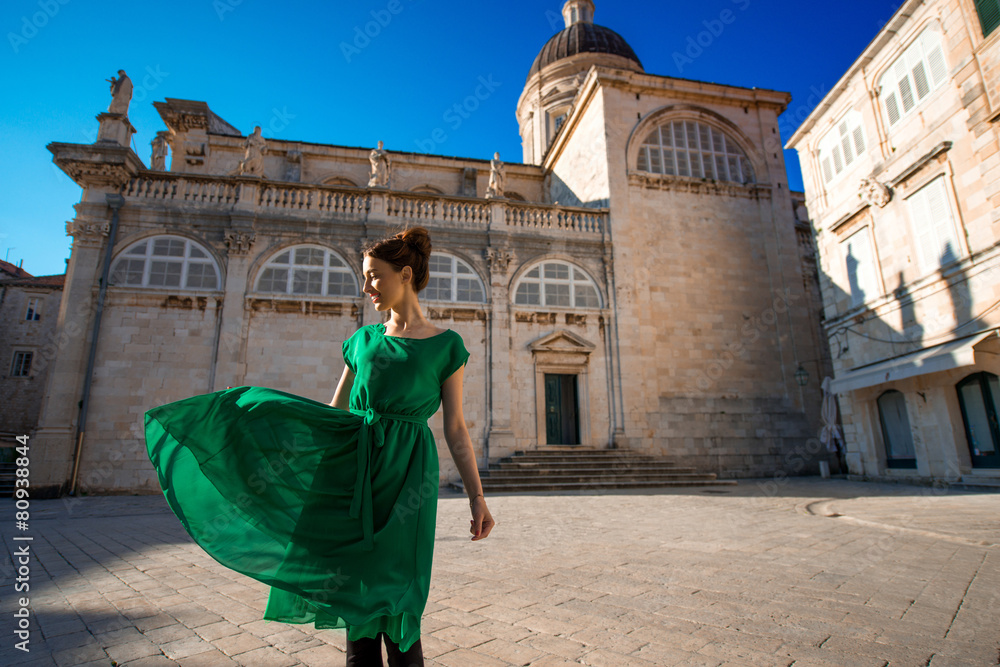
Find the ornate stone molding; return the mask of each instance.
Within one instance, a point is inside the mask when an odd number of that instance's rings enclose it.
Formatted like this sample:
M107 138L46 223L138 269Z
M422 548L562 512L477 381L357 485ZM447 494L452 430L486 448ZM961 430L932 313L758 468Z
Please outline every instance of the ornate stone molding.
M255 232L251 231L226 230L225 235L225 240L228 250L231 255L243 255L248 254L255 239Z
M627 175L630 185L654 189L700 194L750 198L770 197L771 191L771 186L762 184L741 184L732 182L712 181L695 178L657 174L645 172L633 171Z
M863 202L870 206L874 206L880 208L884 208L892 200L892 191L888 186L880 182L872 176L861 179L859 196Z
M491 248L487 248L482 252L489 265L490 273L506 273L510 264L515 258L513 252Z
M74 220L66 221L66 235L74 237L75 240L92 241L100 240L100 238L108 236L110 229L110 222L91 223Z

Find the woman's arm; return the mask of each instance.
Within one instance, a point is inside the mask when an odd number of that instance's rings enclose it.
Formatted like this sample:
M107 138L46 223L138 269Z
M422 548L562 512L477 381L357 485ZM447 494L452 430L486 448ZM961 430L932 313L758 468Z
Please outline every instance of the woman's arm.
M464 371L464 366L453 373L442 385L442 397L445 437L452 457L458 469L467 493L470 497L472 516L470 531L474 535L473 540L486 538L496 524L486 505L474 451L464 418L462 406L462 391Z
M345 364L344 370L330 405L343 410L348 410L351 391L355 377L354 372Z

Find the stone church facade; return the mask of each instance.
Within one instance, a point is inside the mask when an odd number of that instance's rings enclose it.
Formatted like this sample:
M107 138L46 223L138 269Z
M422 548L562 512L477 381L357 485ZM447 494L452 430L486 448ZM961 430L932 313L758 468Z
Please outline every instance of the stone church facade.
M664 456L725 478L808 473L829 455L815 446L826 354L819 335L815 271L802 196L788 190L776 119L791 100L787 93L690 81L649 74L621 35L593 23L591 0L570 0L563 9L567 27L546 44L532 66L517 108L525 163L503 165L502 192L491 192L490 160L385 151L390 164L384 181L372 174L379 150L273 139L244 136L204 102L169 98L157 104L172 160L147 167L128 147L132 129L125 114L101 113L99 140L93 145L50 143L55 163L84 189L67 232L74 237L58 324L80 331L52 362L33 450L32 485L44 492L157 492L142 434L144 412L153 406L230 386L264 385L329 403L342 369L340 344L358 328L380 318L361 293L361 243L417 224L429 228L434 246L431 281L420 301L434 323L460 332L471 354L465 377L465 415L481 468L516 451L571 445L632 450ZM445 446L440 412L430 422L440 446L442 483L459 478ZM94 349L85 423L79 420L94 318L102 318Z
M873 479L904 479L926 483L957 482L982 486L1000 486L1000 312L1000 125L1000 5L994 0L906 1L787 144L800 153L808 205L815 229L821 268L825 334L834 357L835 390L842 410L849 472Z

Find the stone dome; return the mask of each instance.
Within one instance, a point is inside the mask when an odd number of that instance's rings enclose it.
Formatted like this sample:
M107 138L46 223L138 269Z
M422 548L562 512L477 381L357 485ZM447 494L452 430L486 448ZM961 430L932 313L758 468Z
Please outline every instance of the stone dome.
M640 71L644 71L641 61L623 37L611 29L588 22L578 22L568 26L551 38L544 46L534 61L528 74L529 78L543 68L559 60L583 53L596 53L620 56L634 62Z

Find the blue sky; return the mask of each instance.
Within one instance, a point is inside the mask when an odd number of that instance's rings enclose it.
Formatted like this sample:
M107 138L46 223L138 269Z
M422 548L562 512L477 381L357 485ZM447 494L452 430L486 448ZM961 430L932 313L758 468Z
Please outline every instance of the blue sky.
M82 190L52 164L48 142L91 143L96 139L96 115L106 109L111 97L105 80L124 68L136 86L128 115L138 131L133 140L138 156L148 164L151 138L164 127L151 103L168 97L201 100L246 135L259 123L265 137L367 147L383 139L386 149L489 159L496 150L508 163L522 160L514 109L531 63L545 42L562 27L561 0L507 0L502 3L447 0L357 0L349 2L234 0L150 0L138 3L98 3L79 0L6 0L0 9L0 80L6 93L0 112L4 157L0 169L7 191L0 213L0 257L36 275L64 273L71 242L64 223L73 218ZM828 5L787 0L703 0L699 2L596 1L596 21L627 38L648 73L791 92L793 99L781 121L783 143L900 6L899 0L853 0L830 11ZM446 112L476 91L481 77L493 82L493 93L459 124ZM795 153L786 151L790 188L802 190L802 179ZM382 22L367 43L357 35L375 19ZM430 138L439 127L447 137L440 143Z

